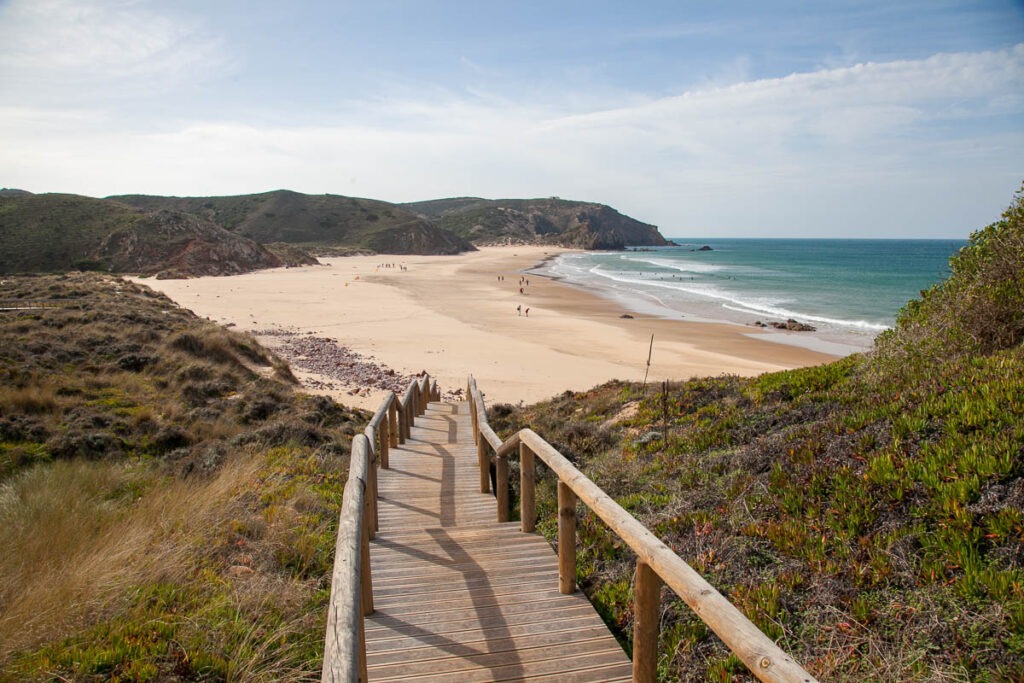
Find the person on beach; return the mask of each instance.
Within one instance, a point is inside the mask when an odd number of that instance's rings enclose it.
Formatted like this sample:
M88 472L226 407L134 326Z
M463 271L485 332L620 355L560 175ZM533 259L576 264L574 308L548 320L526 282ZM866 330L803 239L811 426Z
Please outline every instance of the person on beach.
M525 310L525 317L528 317L529 315L529 308L528 306Z
M521 305L517 305L516 312L517 310L517 315L521 315Z

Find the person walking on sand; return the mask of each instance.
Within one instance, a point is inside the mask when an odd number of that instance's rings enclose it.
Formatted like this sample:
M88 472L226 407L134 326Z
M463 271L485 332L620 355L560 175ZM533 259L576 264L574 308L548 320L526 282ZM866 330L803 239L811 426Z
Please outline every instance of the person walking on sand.
M528 317L529 315L529 308L528 306L525 310L525 317Z
M521 305L517 305L516 312L517 310L517 316L520 315L521 315Z

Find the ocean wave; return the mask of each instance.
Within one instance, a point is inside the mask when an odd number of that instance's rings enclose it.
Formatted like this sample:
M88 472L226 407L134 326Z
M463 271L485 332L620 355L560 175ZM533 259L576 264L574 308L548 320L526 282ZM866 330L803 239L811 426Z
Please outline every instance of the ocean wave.
M608 271L603 269L601 265L595 265L585 272L619 283L644 286L659 287L676 291L717 298L722 296L715 284L704 282L700 283L681 281L647 279L640 277L632 277L621 271Z
M636 263L647 264L661 268L672 270L679 272L694 273L715 273L733 269L729 266L714 264L697 263L689 261L679 261L647 256L641 257L623 255L620 259Z
M771 315L787 319L791 318L859 330L879 332L889 329L889 325L863 320L854 320L803 312L783 306L786 301L763 299L755 300L730 291L724 290L709 283L700 284L646 279L631 277L622 273L604 270L600 265L595 265L585 272L617 283L641 287L658 288L715 300L722 302L721 306L727 310L757 316ZM664 306L675 309L672 303L661 298L651 296Z

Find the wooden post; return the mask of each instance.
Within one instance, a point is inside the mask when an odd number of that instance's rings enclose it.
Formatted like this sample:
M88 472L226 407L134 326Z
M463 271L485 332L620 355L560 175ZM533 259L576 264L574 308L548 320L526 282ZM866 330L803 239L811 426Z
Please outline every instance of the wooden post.
M369 519L370 538L372 542L377 536L378 523L377 516L377 440L376 430L368 424L366 429L362 430L371 444L367 452L367 507L366 514Z
M369 681L367 663L365 624L365 618L358 624L358 638L359 650L358 655L359 681Z
M479 427L479 418L476 400L472 393L468 398L470 409L472 428L472 432L475 443L479 444L482 438Z
M400 400L396 400L394 404L394 410L398 415L398 443L400 444L406 442L406 408L403 407Z
M374 610L372 587L372 576L370 560L369 540L373 537L371 532L370 525L372 521L370 517L366 516L364 520L361 545L361 564L362 568L360 585L362 610L364 616L372 614ZM365 660L365 645L363 648L363 657Z
M479 471L480 492L485 494L490 492L490 482L489 459L487 452L488 445L486 441L482 436L478 435L477 448Z
M536 516L535 493L535 454L525 444L520 443L519 449L520 457L520 501L521 531L527 533L533 532L535 528Z
M379 433L380 468L389 469L389 458L390 438L389 421L385 414L380 422Z
M557 489L559 513L558 518L558 545L559 589L562 594L571 594L575 591L576 561L576 507L577 497L567 484L559 480Z
M405 424L404 422L405 436L407 441L411 435L411 429L414 423L415 411L414 403L415 399L413 393L409 391L408 398L405 404L404 411Z
M390 447L397 448L401 441L401 437L399 433L398 420L398 402L396 397L393 397L389 405L388 416Z
M658 642L660 621L660 592L662 581L653 569L641 560L637 560L634 593L633 674L633 683L657 683Z
M495 481L497 505L497 522L509 522L509 467L507 457L496 457L496 481Z

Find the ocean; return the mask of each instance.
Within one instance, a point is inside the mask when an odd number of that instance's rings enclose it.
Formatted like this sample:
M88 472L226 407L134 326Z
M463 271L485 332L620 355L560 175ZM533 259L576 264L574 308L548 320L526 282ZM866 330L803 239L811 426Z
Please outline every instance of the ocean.
M770 341L798 345L841 355L870 348L876 335L894 324L898 311L923 290L949 276L949 258L968 242L964 240L832 239L771 239L669 238L679 246L635 249L617 252L564 253L537 271L612 299L634 312L668 318L747 325L792 319L817 327L816 333L777 333L768 337Z

